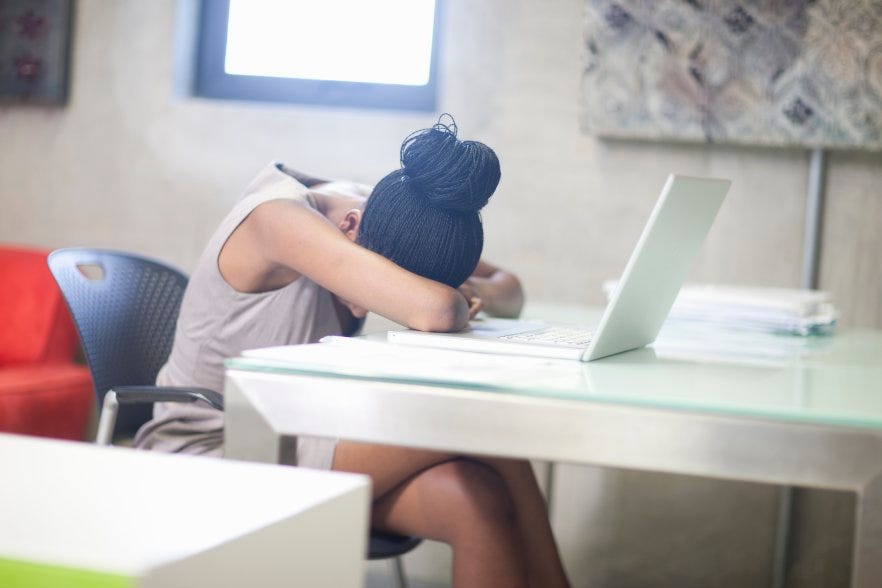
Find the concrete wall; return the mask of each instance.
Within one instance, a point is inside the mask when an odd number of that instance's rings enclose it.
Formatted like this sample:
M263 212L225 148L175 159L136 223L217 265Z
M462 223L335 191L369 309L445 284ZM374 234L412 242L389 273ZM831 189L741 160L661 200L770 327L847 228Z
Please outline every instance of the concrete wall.
M88 245L134 250L168 260L189 270L218 222L256 171L275 158L314 174L373 182L397 165L398 144L409 131L432 124L433 117L422 114L241 103L178 97L172 92L174 1L76 1L71 96L64 109L0 106L0 240L49 246ZM519 273L533 300L600 303L600 281L619 274L668 172L729 177L735 182L691 279L724 283L797 286L809 155L800 149L756 149L721 146L604 142L581 133L578 126L582 0L450 0L446 3L439 108L455 114L463 137L483 140L497 150L503 165L503 181L485 213L488 258ZM767 560L754 561L753 537L758 532L765 546L774 494L770 489L664 479L659 477L578 471L559 488L566 498L605 487L606 503L570 501L571 519L582 521L581 540L566 529L568 561L580 586L590 577L601 585L646 585L647 576L622 570L608 554L623 544L651 567L667 556L657 550L634 548L643 530L614 517L624 515L622 496L665 513L723 513L721 525L747 507L754 513L741 531L721 535L733 548L729 564L684 559L671 564L680 585L712 585L695 580L724 564L763 577ZM837 153L831 156L820 286L833 290L847 324L882 327L882 192L881 154ZM702 538L700 525L681 528L683 549ZM631 540L615 539L603 521L631 533ZM671 500L649 500L663 494Z
M172 92L172 43L175 6L171 0L147 2L83 0L77 3L71 97L64 109L0 106L0 200L0 239L53 246L83 244L134 249L191 268L209 234L254 173L268 160L277 159L317 174L373 182L395 166L399 142L409 131L433 123L430 115L228 102L177 97ZM803 151L600 141L579 131L577 106L580 81L581 2L577 0L449 0L446 10L440 108L455 114L463 136L483 140L496 149L503 163L503 181L486 211L487 257L519 271L533 299L573 302L601 302L600 280L619 274L665 177L670 171L731 177L735 183L691 278L716 282L793 286L798 285L808 157ZM841 153L831 157L821 286L834 290L847 323L882 326L882 274L880 270L882 155Z

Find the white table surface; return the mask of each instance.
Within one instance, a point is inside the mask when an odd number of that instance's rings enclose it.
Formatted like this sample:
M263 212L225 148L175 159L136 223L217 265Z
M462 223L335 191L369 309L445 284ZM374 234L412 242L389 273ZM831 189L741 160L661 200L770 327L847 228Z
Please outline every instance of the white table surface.
M248 549L262 551L253 558L231 563L243 571L228 577L223 586L261 578L260 569L247 571L271 550L280 548L290 562L309 553L308 545L301 549L296 531L288 535L290 543L267 547L257 541L268 529L296 529L299 520L305 530L327 525L331 537L339 538L340 550L328 564L330 573L350 565L355 571L351 585L359 585L367 530L369 478L361 476L197 457L165 454L0 434L0 558L139 578L172 563L213 552L231 554L223 545L242 540ZM286 541L285 532L273 535L278 541ZM316 540L328 539L317 534Z

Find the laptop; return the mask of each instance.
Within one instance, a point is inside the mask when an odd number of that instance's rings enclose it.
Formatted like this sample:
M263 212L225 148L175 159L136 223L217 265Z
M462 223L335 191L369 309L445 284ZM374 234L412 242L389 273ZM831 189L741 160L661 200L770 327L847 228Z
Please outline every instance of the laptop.
M469 351L591 361L644 346L653 342L663 324L731 185L729 180L680 176L671 174L668 179L604 311L597 328L592 330L533 321L495 319L473 320L465 331L457 333L431 333L411 330L391 331L386 335L389 342Z

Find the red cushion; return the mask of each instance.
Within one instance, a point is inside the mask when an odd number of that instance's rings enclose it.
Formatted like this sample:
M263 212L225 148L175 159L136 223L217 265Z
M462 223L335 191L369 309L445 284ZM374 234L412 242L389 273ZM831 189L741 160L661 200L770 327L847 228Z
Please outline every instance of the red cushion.
M71 360L78 339L60 292L46 265L47 251L7 246L1 246L0 251L0 366L58 360Z
M91 378L87 367L70 363L47 363L30 366L9 366L0 368L0 431L84 441L94 400Z

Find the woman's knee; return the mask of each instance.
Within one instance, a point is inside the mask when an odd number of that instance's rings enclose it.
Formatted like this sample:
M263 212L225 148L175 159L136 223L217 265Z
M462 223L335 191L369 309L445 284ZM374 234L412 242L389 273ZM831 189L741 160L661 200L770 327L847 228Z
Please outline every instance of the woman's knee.
M440 466L446 469L444 482L446 491L445 496L459 512L474 520L482 520L499 525L514 525L516 520L515 508L505 480L495 469L485 464L468 459L457 459Z

